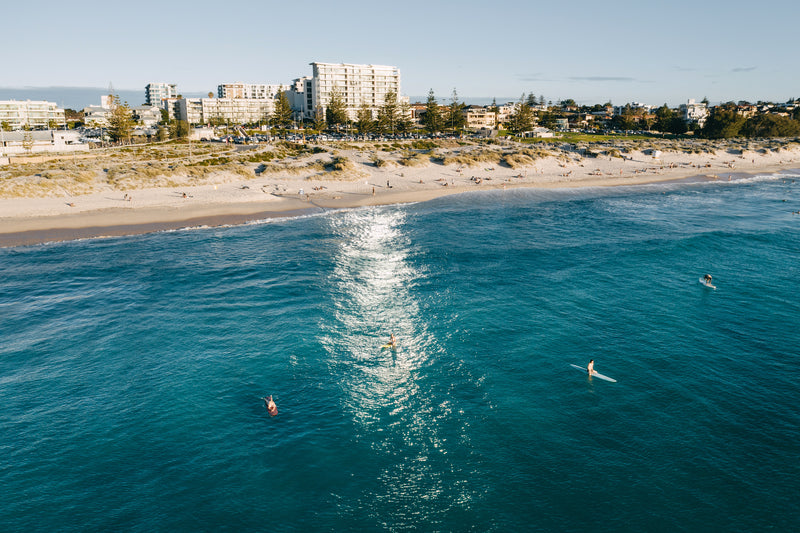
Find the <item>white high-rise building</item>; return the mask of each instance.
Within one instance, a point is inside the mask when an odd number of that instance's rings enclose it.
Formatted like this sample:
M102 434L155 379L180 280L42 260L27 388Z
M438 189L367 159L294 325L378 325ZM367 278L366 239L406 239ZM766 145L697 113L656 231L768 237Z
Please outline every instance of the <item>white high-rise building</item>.
M317 109L325 109L328 105L334 91L338 91L346 105L351 120L355 120L358 110L364 106L372 109L374 116L379 108L384 104L386 95L390 92L394 92L397 96L398 103L407 102L407 98L401 97L400 71L397 67L391 66L351 64L337 64L312 62L311 94L307 101L312 105L306 106L305 113L307 117L312 117Z
M157 83L149 83L145 88L145 105L150 106L155 106L161 108L165 107L165 100L172 98L177 98L177 84Z

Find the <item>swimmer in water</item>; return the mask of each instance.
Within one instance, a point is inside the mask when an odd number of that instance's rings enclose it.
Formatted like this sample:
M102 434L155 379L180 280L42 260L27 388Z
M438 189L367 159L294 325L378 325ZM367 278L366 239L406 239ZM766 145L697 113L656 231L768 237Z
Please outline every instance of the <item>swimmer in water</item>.
M277 415L277 407L271 395L264 398L263 398L265 402L265 405L270 416L274 416Z

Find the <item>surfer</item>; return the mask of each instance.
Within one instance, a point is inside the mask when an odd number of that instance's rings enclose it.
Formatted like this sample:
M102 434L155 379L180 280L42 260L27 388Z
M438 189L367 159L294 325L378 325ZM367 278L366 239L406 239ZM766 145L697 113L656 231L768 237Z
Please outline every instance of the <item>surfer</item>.
M703 279L706 284L709 285L712 283L712 276L709 274L705 274Z
M265 403L267 410L271 417L277 415L277 407L271 395L264 398Z
M392 349L396 348L396 339L393 332L392 334L391 332L389 343L388 343Z
M590 376L594 374L594 361L592 358L589 363L587 367L587 371Z

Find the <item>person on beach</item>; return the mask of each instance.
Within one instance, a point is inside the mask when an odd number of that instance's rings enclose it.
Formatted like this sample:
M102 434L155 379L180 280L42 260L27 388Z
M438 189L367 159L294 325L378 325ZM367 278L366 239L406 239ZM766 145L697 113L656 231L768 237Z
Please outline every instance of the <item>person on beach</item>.
M589 363L587 367L587 371L590 376L594 374L594 361L592 358Z
M276 416L278 412L277 407L271 395L264 398L266 408L270 416Z

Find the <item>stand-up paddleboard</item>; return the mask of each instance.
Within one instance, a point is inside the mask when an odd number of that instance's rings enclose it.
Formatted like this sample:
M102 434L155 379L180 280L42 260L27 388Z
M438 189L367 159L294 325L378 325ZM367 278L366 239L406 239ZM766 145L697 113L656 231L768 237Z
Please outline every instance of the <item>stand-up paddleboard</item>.
M595 371L591 374L592 377L596 377L610 382L617 382L616 380L607 376L601 374ZM585 373L587 373L587 368L572 364L570 366L581 371Z
M395 349L397 348L396 345L394 346L390 343L388 343L381 346L381 349Z
M716 286L712 285L714 284L709 283L703 278L699 278L699 282L703 285L709 288L716 290Z

